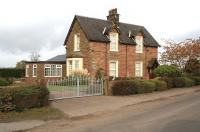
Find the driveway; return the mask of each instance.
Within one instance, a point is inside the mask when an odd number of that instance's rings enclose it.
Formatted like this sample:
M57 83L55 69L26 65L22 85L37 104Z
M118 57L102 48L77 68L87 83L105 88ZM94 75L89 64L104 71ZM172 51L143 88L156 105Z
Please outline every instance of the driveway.
M89 115L93 115L99 113L103 113L108 111L112 111L126 106L139 104L141 103L153 101L153 100L166 99L170 97L177 96L189 93L195 92L196 90L200 90L200 87L198 86L199 87L185 88L180 89L182 88L173 89L161 92L157 92L145 94L136 95L128 96L97 96L78 98L66 99L53 101L52 104L52 106L57 108L64 112L67 115L72 118L75 118Z
M48 123L46 125L27 131L34 132L46 132L44 131L52 132L56 131L63 132L118 132L200 132L200 92L195 93L190 93L180 96L169 97L168 99L160 100L155 100L157 101L143 103L136 105L127 106L117 110L110 112L105 113L101 115L88 117L89 118L84 118L77 120L65 120ZM81 106L84 108L84 105Z

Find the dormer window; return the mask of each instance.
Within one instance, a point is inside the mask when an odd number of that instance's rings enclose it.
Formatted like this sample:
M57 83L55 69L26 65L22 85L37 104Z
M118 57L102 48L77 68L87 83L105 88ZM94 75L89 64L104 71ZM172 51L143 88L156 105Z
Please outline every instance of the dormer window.
M80 34L78 33L76 34L74 34L74 51L80 51Z
M118 51L118 33L110 33L110 51Z
M137 36L135 37L136 47L136 53L143 53L143 37L141 36Z

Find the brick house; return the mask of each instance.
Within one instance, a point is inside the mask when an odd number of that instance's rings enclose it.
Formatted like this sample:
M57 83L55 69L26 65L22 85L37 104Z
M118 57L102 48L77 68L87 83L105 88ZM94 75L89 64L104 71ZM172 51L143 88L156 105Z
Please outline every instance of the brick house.
M137 25L130 24L119 22L119 14L117 13L117 9L110 10L106 20L75 15L70 28L64 42L64 45L66 49L66 54L64 55L57 56L46 61L30 62L26 62L26 79L30 81L41 79L49 80L50 79L58 79L67 76L71 74L73 70L78 70L87 69L91 76L95 76L98 69L103 69L105 76L124 77L140 77L149 78L152 69L158 66L157 57L157 52L159 45L152 35L147 31L145 27Z
M63 55L58 55L52 58L45 61L35 61L37 62L31 61L27 61L26 64L26 71L25 73L26 81L31 82L33 82L37 80L45 79L45 81L53 79L59 79L66 76L66 56L65 54Z
M157 58L158 49L159 45L157 41L153 37L146 29L145 27L136 25L119 22L119 14L117 13L117 9L110 10L106 20L99 19L75 15L72 23L65 40L64 44L66 48L66 75L69 76L74 69L87 69L89 73L93 76L95 75L97 70L101 68L104 72L105 76L124 77L141 77L148 78L150 74L152 69L158 65Z

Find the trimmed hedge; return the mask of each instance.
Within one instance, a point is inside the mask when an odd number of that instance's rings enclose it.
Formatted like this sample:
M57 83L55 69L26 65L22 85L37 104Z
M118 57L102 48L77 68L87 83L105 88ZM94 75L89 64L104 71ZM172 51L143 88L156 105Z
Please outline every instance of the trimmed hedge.
M0 78L0 86L8 86L10 84L6 79Z
M135 87L135 85L134 81L124 80L122 81L117 81L113 84L112 89L113 95L128 95L136 93L134 92L136 91L134 85Z
M22 110L27 109L31 108L44 106L48 105L49 92L47 88L42 86L29 86L25 87L18 87L1 89L0 94L0 111L4 112L5 111L24 111Z
M169 89L168 88L167 83L164 81L154 79L150 80L155 83L155 88L156 86L155 91L161 91Z
M155 91L156 87L154 82L149 81L145 80L141 80L138 84L136 88L137 91L135 92L139 94L142 93L150 93L154 91Z
M174 86L177 88L186 87L190 87L195 85L195 82L189 78L185 77L175 77L177 78L173 78Z
M25 75L25 69L11 68L1 68L0 71L0 77L9 78L18 78L26 76Z
M200 76L190 76L192 77L188 77L194 81L195 85L200 85Z

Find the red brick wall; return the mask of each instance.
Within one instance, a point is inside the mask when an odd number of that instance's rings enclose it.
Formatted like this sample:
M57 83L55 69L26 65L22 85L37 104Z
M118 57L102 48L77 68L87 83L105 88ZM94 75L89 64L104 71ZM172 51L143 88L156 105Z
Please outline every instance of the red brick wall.
M118 75L121 77L126 77L124 76L133 77L135 76L135 61L143 61L143 75L144 77L148 77L148 73L147 68L148 63L151 59L152 58L157 58L157 48L153 47L143 47L143 53L139 53L141 54L135 52L135 45L131 45L121 44L119 42L118 51L119 52L109 51L109 43L96 42L92 42L88 41L85 35L78 22L76 21L74 24L73 28L71 31L70 35L66 44L67 56L67 58L83 58L83 68L87 69L92 76L94 76L96 72L99 68L103 68L107 76L108 74L109 76L109 61L112 60L118 60L118 67L119 65L118 71ZM74 51L74 34L76 33L80 33L80 51ZM139 35L143 35L140 33L136 34ZM126 55L126 49L127 51L127 58ZM117 32L114 29L113 32Z
M29 66L29 77L25 77L27 82L34 83L37 81L42 80L49 81L47 80L57 79L61 79L61 78L66 76L66 64L61 64L62 66L62 77L45 77L44 74L44 65L46 64L42 63L37 63L37 77L33 77L32 70L33 72L33 67L34 63L30 63L28 64Z

